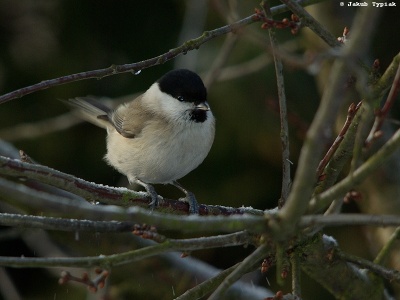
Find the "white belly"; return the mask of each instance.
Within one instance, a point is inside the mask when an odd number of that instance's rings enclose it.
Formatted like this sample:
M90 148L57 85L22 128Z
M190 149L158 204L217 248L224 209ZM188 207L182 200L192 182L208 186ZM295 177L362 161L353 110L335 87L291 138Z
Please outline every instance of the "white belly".
M128 177L131 182L135 179L139 179L147 183L168 183L181 178L201 164L207 155L213 142L214 136L214 118L211 118L203 123L194 123L189 126L185 126L161 128L153 126L147 126L140 135L134 138L125 138L118 133L113 129L108 129L107 146L108 151L105 158L109 164Z

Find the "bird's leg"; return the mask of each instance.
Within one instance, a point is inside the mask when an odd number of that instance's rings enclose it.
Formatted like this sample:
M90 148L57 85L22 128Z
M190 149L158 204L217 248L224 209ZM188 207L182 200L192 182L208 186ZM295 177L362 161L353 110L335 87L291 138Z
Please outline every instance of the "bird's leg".
M152 201L150 202L149 206L151 206L151 209L154 210L154 208L158 206L159 202L158 197L158 195L155 190L153 186L140 180L136 178L132 181L144 187L146 191L149 195L150 196Z
M186 196L186 200L189 204L189 213L192 214L199 214L199 206L197 201L193 193L187 190L176 181L172 181L174 182L170 183L182 191Z

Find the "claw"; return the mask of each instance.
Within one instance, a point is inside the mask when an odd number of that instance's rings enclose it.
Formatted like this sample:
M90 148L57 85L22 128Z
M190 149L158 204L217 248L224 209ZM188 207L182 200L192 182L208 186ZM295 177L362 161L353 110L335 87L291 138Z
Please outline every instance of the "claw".
M189 213L192 214L199 214L199 206L197 201L193 193L187 190L181 186L178 182L174 181L173 180L172 184L183 192L184 192L186 196L185 199L189 204Z
M199 206L197 201L193 193L187 190L181 186L178 182L174 181L170 183L185 193L186 197L185 196L184 200L189 203L189 213L192 214L199 214ZM140 179L135 178L130 181L136 183L144 187L151 198L151 201L149 205L153 211L159 204L159 202L158 195L155 190L153 186L140 180Z
M158 195L155 190L153 186L142 181L138 179L134 179L133 181L138 184L144 187L147 193L148 193L151 198L151 203L150 201L149 205L151 208L151 210L154 210L159 204Z

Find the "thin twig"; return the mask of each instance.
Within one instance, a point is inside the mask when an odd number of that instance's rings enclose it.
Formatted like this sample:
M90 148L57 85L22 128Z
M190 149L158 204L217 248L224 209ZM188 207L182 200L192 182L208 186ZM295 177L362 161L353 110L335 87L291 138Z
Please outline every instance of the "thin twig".
M397 69L395 77L385 103L383 107L377 112L376 113L376 118L374 124L368 137L366 141L366 145L370 145L380 130L384 121L385 120L399 93L400 87L400 64Z
M112 75L130 72L134 74L144 69L157 65L162 64L180 55L199 48L203 44L214 38L237 30L252 23L260 21L260 15L256 13L251 15L236 22L216 29L204 32L200 37L187 41L177 48L172 49L165 53L155 57L135 63L119 65L111 65L110 67L101 69L77 73L48 80L45 80L39 83L16 90L0 96L0 104L4 103L11 100L22 97L29 94L52 87L87 79L101 79ZM285 4L271 8L273 15L287 11ZM307 5L323 1L321 0L305 0L298 2L302 5Z
M333 143L328 151L324 157L321 161L317 169L317 178L319 178L324 170L326 166L333 156L335 152L336 152L344 138L344 137L348 130L357 112L361 106L361 101L357 106L353 103L350 105L348 111L346 119L344 124L341 130Z
M337 47L341 46L338 40L324 27L309 14L298 2L290 0L281 0L281 2L288 6L291 11L301 18L302 25L309 27L313 31L331 47Z
M231 267L226 270L217 269L209 264L193 257L187 257L184 259L177 253L167 253L159 257L175 267L175 270L180 270L185 273L189 273L194 285L199 284L178 297L179 300L190 300L199 299L209 293L217 287L213 284L219 285L220 283L230 272L226 273L226 271L236 268L236 265ZM241 295L242 299L263 299L268 296L273 296L272 292L265 288L248 281L246 279L235 282L227 292L227 297L235 298L237 295Z
M400 129L388 141L386 144L357 169L334 186L322 193L313 197L310 202L308 210L312 212L317 212L324 208L337 198L342 197L352 188L363 181L365 179L384 163L388 161L391 156L400 146Z
M106 270L96 269L97 276L93 279L90 279L90 278L87 272L84 272L81 277L77 277L70 274L70 272L64 271L62 272L59 280L59 284L65 284L72 281L86 285L91 292L96 293L99 288L103 288L105 285L105 281L109 275L109 271Z
M368 134L370 130L370 122L373 118L373 107L375 107L374 103L380 103L382 99L393 84L393 82L399 68L400 62L400 51L393 59L392 61L380 78L376 80L369 90L368 95L363 95L369 100L365 106L364 104L364 111L360 122L361 126L360 125L359 131L356 137L355 142L353 153L353 158L351 163L350 172L351 174L357 168L362 160L362 153L364 149L366 139L368 138Z
M385 71L383 75L379 78L373 86L373 88L371 92L371 97L372 95L373 99L381 100L385 93L389 90L393 83L395 76L396 78L397 70L399 69L400 61L400 52L398 52L394 57L392 61Z
M269 245L265 243L259 247L251 254L244 259L231 274L229 274L221 284L207 300L216 300L221 299L231 285L238 280L245 274L251 270L255 264L260 263L260 261L266 254L268 250Z
M101 79L112 75L130 72L136 74L140 71L147 68L164 63L180 55L199 48L203 44L216 37L235 31L242 27L250 24L259 21L259 17L256 13L237 22L210 31L206 31L199 37L188 41L176 48L172 49L165 53L156 57L141 61L136 63L120 65L113 65L107 68L77 73L48 80L26 87L14 91L0 96L0 104L4 103L13 99L20 98L31 93L46 89L51 87L86 79Z
M290 160L289 134L286 98L282 62L278 54L279 52L279 46L275 34L275 28L271 28L267 31L269 32L270 42L272 52L275 66L275 71L277 84L280 113L280 133L282 152L282 179L281 196L278 203L279 208L283 207L289 195L291 183ZM262 1L261 6L263 7L264 13L267 18L272 18L272 14L267 1Z
M398 241L400 234L400 227L397 227L396 229L390 237L389 239L380 251L376 257L373 262L376 264L380 265L384 264L385 259L387 258L390 252L396 244L395 242Z
M356 256L341 252L338 252L337 255L342 259L357 265L362 268L363 268L367 269L380 276L389 280L390 281L400 282L400 271L388 269L386 268L369 261Z
M391 226L400 226L400 217L397 215L377 215L355 214L338 214L334 215L309 215L303 216L298 224L300 228L304 228L315 225L328 226L332 227L333 226L378 226L382 227Z
M72 231L74 232L79 231L104 232L128 232L133 230L135 224L134 222L106 221L101 221L85 220L65 218L58 218L41 216L25 215L18 214L0 213L0 226L7 226L27 228L39 228L45 230Z
M367 29L372 27L371 23L376 12L376 9L368 7L365 9L359 10L353 22L355 29L351 40L340 49L341 54L343 59L336 60L332 68L331 75L329 79L330 84L325 89L320 106L311 125L304 143L299 159L296 175L293 183L292 190L284 207L279 211L278 216L279 223L271 224L275 227L276 235L283 239L292 233L298 220L307 211L316 180L309 174L314 174L318 166L321 156L323 148L332 133L332 128L335 121L343 100L343 94L349 71L346 60L358 60L365 51L363 40L370 38L372 29L368 31L364 30L364 25Z
M200 299L200 298L205 296L206 295L211 291L217 288L220 283L230 274L238 267L239 263L236 264L222 271L217 275L199 284L195 287L186 291L185 293L178 297L173 300L185 300Z
M358 128L361 120L364 116L365 109L359 103L356 107L350 108L351 112L347 118L344 126L336 139L334 144L328 152L329 152L320 163L317 173L318 177L318 184L314 191L314 195L319 194L332 186L336 182L339 175L347 162L353 154L354 150L356 137L359 132ZM328 162L326 166L324 164Z
M170 251L192 251L196 250L235 246L246 244L250 243L250 235L245 231L232 234L217 236L188 239L169 239L162 243L122 253L110 255L91 256L81 257L49 257L45 258L27 257L12 257L0 256L0 266L33 268L36 267L101 267L110 268L114 266L130 263L139 260Z

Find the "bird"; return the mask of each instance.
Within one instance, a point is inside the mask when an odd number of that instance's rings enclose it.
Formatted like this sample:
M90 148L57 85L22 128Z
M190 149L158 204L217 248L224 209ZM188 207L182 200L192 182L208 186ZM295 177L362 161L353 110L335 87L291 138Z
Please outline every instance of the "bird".
M215 133L215 118L207 101L207 91L202 80L198 74L187 69L177 69L168 72L151 85L144 93L137 97L112 109L92 97L78 97L64 101L88 121L107 130L107 152L104 159L108 164L127 177L130 184L137 184L143 187L151 198L150 206L154 209L159 203L153 184L171 184L178 188L186 195L185 199L189 204L189 214L199 214L199 207L194 194L183 187L177 181L199 166L207 156L213 144Z

